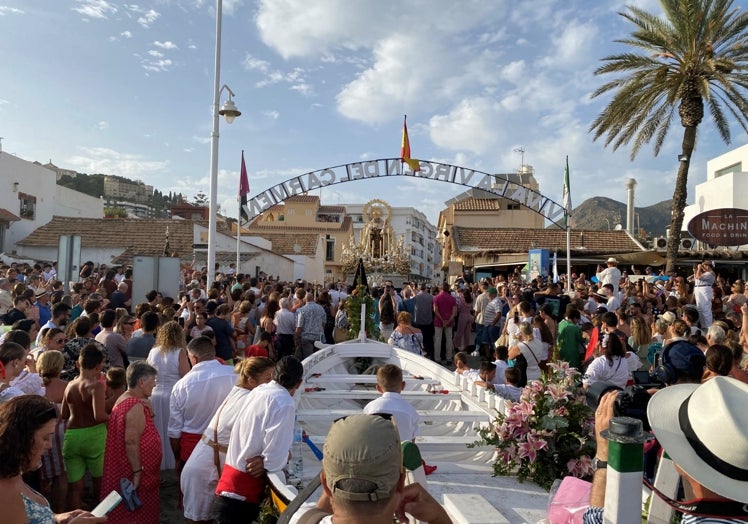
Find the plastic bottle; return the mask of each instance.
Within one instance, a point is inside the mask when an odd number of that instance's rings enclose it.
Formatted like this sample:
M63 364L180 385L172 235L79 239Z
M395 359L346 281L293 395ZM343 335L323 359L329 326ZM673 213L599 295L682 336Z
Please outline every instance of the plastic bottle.
M289 475L295 479L300 481L303 477L303 460L302 456L303 446L303 439L302 430L297 418L295 419L293 440L291 454L291 458L289 466Z

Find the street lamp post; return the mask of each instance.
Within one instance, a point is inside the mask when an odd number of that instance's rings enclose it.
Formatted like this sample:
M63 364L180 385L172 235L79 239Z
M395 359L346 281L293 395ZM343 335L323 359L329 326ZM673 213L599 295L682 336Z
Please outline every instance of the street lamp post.
M211 288L215 278L217 207L218 146L219 142L219 116L223 116L230 125L235 118L241 115L231 98L235 95L227 85L220 86L221 42L222 10L222 0L216 0L216 33L215 56L214 91L212 114L211 155L209 200L209 222L207 268L207 287ZM223 107L219 110L220 95L225 88L229 92L229 97Z

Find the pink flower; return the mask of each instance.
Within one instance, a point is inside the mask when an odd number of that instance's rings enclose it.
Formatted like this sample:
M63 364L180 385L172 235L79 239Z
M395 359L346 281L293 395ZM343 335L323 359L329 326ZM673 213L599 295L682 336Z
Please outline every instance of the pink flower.
M582 478L591 475L593 472L592 463L592 459L588 455L584 455L578 459L572 459L567 462L567 468L570 474L576 477Z
M519 444L518 446L519 450L519 458L529 458L530 462L534 462L537 456L537 452L541 450L547 446L547 442L544 440L533 438L532 435L528 435L527 441Z

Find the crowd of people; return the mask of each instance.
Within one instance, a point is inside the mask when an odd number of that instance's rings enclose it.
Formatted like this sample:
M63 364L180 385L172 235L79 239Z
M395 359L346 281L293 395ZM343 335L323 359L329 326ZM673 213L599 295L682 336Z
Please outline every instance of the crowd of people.
M38 462L32 448L22 457L23 497L39 502L42 493L51 502L50 509L71 519L96 519L80 509L116 490L127 496L109 516L109 522L158 522L160 470L177 469L185 518L192 522L241 522L259 510L266 472L284 468L293 432L294 396L303 372L299 361L315 352L317 342L334 343L348 336L347 296L360 292L351 285L336 283L325 286L248 277L231 272L217 273L214 285L206 288L206 271L183 265L179 297L167 297L154 289L141 299L132 296L132 268L84 264L79 281L67 286L56 279L54 264L0 266L0 318L5 328L0 349L0 413L19 402L15 397L41 397L55 413L26 434L45 431ZM583 274L572 275L571 293L561 284L538 278L526 283L517 272L471 282L461 277L439 286L410 282L397 289L390 280L371 290L376 306L372 313L383 341L441 363L510 401L518 401L527 382L541 378L549 362L563 360L582 372L584 389L601 382L623 388L635 382L638 372L655 373L664 384L697 383L721 376L746 384L748 378L748 302L743 281L720 277L707 259L694 267L691 275L658 275L649 269L628 275L613 257L589 279ZM399 392L395 384L381 388L387 400ZM469 357L483 359L477 370L469 368ZM84 479L89 478L92 493L86 498ZM421 492L412 494L430 503Z

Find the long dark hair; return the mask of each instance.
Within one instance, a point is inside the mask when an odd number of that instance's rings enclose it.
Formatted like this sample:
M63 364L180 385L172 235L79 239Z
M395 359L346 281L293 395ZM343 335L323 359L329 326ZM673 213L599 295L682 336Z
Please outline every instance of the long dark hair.
M34 434L48 422L57 418L57 413L53 404L44 397L36 395L23 395L11 399L0 406L0 478L12 478L39 465L30 463L31 453L35 443Z

